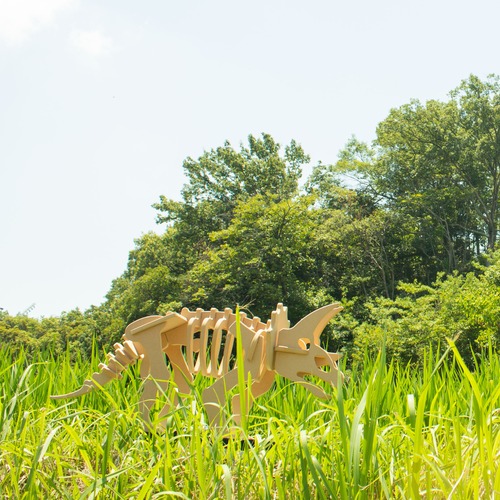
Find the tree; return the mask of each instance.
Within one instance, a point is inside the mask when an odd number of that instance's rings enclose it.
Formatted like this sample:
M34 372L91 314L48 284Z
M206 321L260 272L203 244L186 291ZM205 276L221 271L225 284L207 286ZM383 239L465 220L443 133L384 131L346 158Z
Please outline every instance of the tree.
M476 212L486 229L487 247L490 250L494 249L498 235L498 226L499 220L498 207L500 184L500 79L492 74L485 82L473 75L450 94L459 111L458 127L455 140L456 146L460 148L460 155L456 164L459 178L472 192Z
M233 219L228 228L211 234L214 248L203 255L187 275L187 290L190 296L190 302L206 307L213 305L220 307L237 304L248 305L253 313L266 318L279 301L288 304L292 319L298 319L315 308L317 300L329 301L320 293L311 293L316 287L317 270L311 256L311 242L316 225L313 207L314 197L304 196L280 201L272 196L257 195L237 205Z
M465 269L474 257L485 250L494 248L497 239L499 218L498 203L500 184L500 84L497 77L491 76L484 82L472 75L450 94L450 100L446 102L432 101L422 104L416 100L391 111L388 117L377 127L377 138L372 149L355 141L351 142L343 153L339 167L358 176L363 185L375 192L380 204L407 214L419 222L419 232L426 235L425 240L416 239L417 249L430 265L436 263L436 271L443 270Z
M281 146L268 134L262 134L262 138L248 137L248 147L241 146L239 152L235 151L228 141L221 147L206 152L196 161L189 157L184 162L183 167L189 182L182 189L183 203L173 203L162 196L160 203L154 206L159 210L158 221L168 223L182 219L182 205L194 207L206 201L213 203L221 210L221 220L228 223L232 211L238 202L259 194L264 195L272 193L280 199L287 199L296 193L301 173L302 165L309 163L309 158L294 140L285 148L284 155L280 156Z
M325 165L318 165L314 170L306 185L307 189L317 197L317 224L312 245L316 267L321 268L321 275L319 279L331 295L347 299L366 300L380 294L389 297L394 297L398 281L417 277L421 277L421 260L414 250L415 240L418 236L417 230L417 221L393 207L379 203L369 185L358 184L355 188L348 188L342 184L339 166Z
M228 141L223 146L206 152L197 160L188 157L184 162L183 166L188 182L182 189L182 201L173 201L161 195L159 203L153 205L158 211L157 222L169 224L173 228L172 235L180 265L186 272L210 246L209 233L228 228L238 203L257 195L267 196L272 194L277 200L286 200L297 193L302 166L310 161L299 144L292 140L282 153L280 145L268 134L262 134L261 139L250 135L248 139L248 147L241 146L237 152Z

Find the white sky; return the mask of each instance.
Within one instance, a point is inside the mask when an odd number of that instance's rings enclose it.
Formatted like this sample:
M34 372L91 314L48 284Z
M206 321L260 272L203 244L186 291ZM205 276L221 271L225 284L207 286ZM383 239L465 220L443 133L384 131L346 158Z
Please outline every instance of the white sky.
M161 231L151 206L161 194L178 199L183 182L182 160L188 156L196 157L229 139L236 147L251 133L268 132L284 145L294 137L316 162L331 163L352 134L363 140L373 140L376 125L395 107L414 99L442 99L472 72L483 78L490 73L500 73L499 0L348 1L322 0L204 0L177 1L169 0L0 0L0 306L15 315L36 303L32 316L59 315L62 311L101 303L113 280L123 272L135 238L150 230Z

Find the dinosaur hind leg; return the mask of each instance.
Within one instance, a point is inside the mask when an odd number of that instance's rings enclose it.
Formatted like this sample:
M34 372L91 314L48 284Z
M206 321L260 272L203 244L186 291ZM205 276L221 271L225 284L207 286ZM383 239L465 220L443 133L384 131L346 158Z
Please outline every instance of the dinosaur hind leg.
M245 390L244 397L247 402L246 413L249 413L255 399L269 390L274 382L275 376L274 371L267 371L258 382L253 382L249 390L248 386ZM241 394L236 394L232 399L232 405L233 419L237 425L241 425ZM249 397L249 391L251 397Z
M226 393L236 386L238 382L238 372L236 367L203 391L202 397L210 425L219 426L224 425L224 420L222 412L222 409L226 402Z

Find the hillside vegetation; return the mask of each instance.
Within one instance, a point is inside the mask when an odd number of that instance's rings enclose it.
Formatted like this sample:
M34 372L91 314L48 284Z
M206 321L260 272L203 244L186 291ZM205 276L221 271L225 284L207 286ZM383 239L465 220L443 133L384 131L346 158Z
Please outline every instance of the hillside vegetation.
M250 136L238 149L227 143L183 164L186 180L179 202L161 197L155 205L158 223L165 226L163 234L146 233L137 240L124 273L113 281L105 302L86 311L73 310L41 321L0 311L0 343L13 351L22 347L28 354L40 348L89 357L93 347L106 348L119 339L126 325L139 317L187 307L242 307L266 320L279 301L287 304L293 323L317 307L338 300L346 307L329 329L326 340L330 348L344 351L350 361L367 347L375 350L386 337L388 356L420 363L427 344L444 350L446 337L457 338L457 346L466 361L485 344L497 348L499 337L499 255L496 251L499 219L500 159L500 82L495 75L483 81L472 75L451 92L447 101L411 102L393 110L378 127L375 142L369 146L352 138L333 165L315 164L308 179L302 179L302 167L311 161L296 140L282 148L270 135Z

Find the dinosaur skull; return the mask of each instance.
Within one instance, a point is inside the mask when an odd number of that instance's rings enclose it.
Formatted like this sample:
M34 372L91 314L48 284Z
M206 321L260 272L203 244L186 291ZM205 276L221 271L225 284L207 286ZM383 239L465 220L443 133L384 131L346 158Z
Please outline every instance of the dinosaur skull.
M314 377L328 383L336 385L339 377L343 376L338 369L336 361L340 358L340 354L328 352L320 346L320 336L324 328L332 317L343 308L338 304L331 304L313 312L301 320L292 328L284 328L279 331L277 338L277 344L274 348L274 370L279 374L294 381L299 382L318 397L327 398L326 394L321 387L308 381L307 377Z

